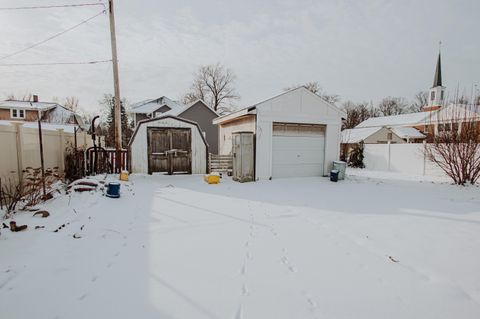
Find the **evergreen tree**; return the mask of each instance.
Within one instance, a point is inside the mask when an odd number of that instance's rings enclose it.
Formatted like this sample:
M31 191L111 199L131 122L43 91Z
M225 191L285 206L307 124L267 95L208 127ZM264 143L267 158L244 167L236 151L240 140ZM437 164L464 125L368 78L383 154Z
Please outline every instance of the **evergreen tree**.
M363 152L364 148L363 142L355 145L349 155L348 164L350 167L359 168L365 168L365 166L363 162L364 158Z
M115 123L114 119L115 107L113 95L109 94L105 94L103 99L99 103L104 107L104 115L106 124L107 132L105 137L105 141L106 147L115 147ZM122 137L122 148L126 148L131 137L133 133L133 127L132 122L127 115L125 107L126 101L122 99L121 104L121 115Z

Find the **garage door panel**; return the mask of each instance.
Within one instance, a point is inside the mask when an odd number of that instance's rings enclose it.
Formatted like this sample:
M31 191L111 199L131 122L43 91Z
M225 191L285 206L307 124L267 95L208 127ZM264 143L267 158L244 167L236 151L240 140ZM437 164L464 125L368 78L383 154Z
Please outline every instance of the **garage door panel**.
M276 158L274 163L283 165L288 164L316 164L322 162L322 154L317 151L305 151L300 154L294 151L288 151L276 151L275 154Z
M308 165L297 166L287 165L278 165L274 166L273 176L277 178L298 177L321 176L322 176L323 170L320 166L312 164Z
M300 125L296 126L292 124L281 124L275 125L272 138L272 177L293 177L322 176L325 150L324 127L318 126L314 126L310 128Z

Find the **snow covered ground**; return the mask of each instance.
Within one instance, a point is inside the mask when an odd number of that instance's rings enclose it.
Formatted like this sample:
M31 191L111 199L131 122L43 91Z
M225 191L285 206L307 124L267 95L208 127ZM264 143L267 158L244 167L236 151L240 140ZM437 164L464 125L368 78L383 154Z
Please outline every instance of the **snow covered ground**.
M44 206L52 215L45 219L32 218L30 213L21 213L15 216L18 224L29 224L29 231L15 234L4 228L0 236L0 318L7 318L254 318L423 318L480 318L480 188L456 186L427 182L375 179L355 174L347 180L333 184L325 178L288 179L240 184L224 178L220 185L206 185L200 176L131 176L131 181L122 185L122 198L110 199L98 193L76 193L56 198ZM45 229L34 230L35 225L46 225ZM63 223L63 229L53 233Z

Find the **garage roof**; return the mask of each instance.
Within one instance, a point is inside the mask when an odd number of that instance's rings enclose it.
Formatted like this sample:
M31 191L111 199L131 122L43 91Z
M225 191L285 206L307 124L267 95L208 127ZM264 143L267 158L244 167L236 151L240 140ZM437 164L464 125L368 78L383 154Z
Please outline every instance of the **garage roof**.
M327 101L318 95L312 92L302 85L301 87L295 88L281 93L274 96L261 101L257 103L252 106L244 108L235 112L225 115L213 120L213 124L219 124L224 123L249 114L255 114L256 109L259 105L281 96L292 92L298 90L303 90L315 96L323 102L327 104L332 108L336 110L342 117L346 118L346 113L342 110L333 104Z

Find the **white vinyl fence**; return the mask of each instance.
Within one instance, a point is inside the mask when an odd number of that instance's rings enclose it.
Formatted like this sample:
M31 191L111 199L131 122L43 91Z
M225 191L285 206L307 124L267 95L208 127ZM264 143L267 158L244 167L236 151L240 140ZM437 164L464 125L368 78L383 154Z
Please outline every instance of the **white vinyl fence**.
M401 173L411 175L419 175L443 177L447 175L435 164L426 159L424 152L424 144L364 144L364 163L367 169L382 171L387 171Z
M27 128L21 123L13 123L10 125L0 125L0 178L4 179L20 177L22 171L28 167L37 168L41 166L40 154L39 133L38 129L29 123ZM74 133L66 131L62 128L49 127L46 123L44 129L42 126L43 149L45 168L49 168L58 167L62 173L64 169L64 160L66 149L70 146L74 146ZM77 146L80 148L90 147L92 144L91 140L85 132L77 132Z

